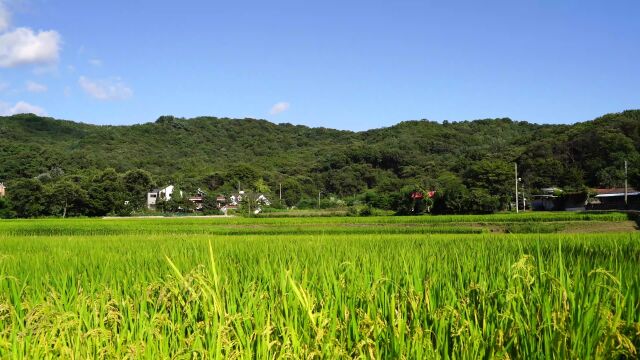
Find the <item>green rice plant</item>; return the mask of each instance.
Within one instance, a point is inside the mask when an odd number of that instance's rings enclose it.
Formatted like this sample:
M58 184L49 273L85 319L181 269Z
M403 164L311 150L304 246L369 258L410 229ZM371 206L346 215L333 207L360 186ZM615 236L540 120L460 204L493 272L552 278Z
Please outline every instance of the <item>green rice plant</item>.
M324 228L322 219L304 224L244 222L225 224L235 229L250 225L272 229L282 224L284 232L218 232L223 223L197 219L162 220L118 220L105 227L103 220L75 220L68 222L44 220L0 224L0 326L0 358L245 358L620 358L637 358L640 342L640 237L637 233L585 234L394 233L397 227L378 222L379 231L359 232L362 224L329 220L331 232L304 231L308 228ZM192 230L193 225L206 228L200 234ZM47 233L58 225L65 231ZM41 231L28 234L29 225ZM23 228L22 233L5 230Z

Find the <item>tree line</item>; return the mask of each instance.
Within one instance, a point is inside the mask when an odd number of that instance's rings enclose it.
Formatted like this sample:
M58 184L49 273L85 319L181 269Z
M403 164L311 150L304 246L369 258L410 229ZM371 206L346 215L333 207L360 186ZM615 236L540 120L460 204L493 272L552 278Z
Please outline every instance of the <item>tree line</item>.
M212 196L248 189L270 194L271 199L279 198L282 187L282 201L277 206L315 207L319 191L325 199L339 199L347 205L360 204L373 208L392 210L400 214L430 213L486 213L508 209L513 200L513 164L518 163L524 192L529 195L544 187L556 186L570 192L583 192L592 187L616 187L624 184L624 160L629 162L628 178L632 186L640 183L640 110L606 115L592 121L570 125L541 125L507 119L491 119L459 122L407 121L391 127L360 132L355 132L271 123L263 120L202 117L188 120L165 115L153 123L129 126L97 126L29 115L0 117L0 181L6 182L8 196L0 202L0 216L99 216L143 211L146 192L155 186L174 184L190 195L200 188ZM433 198L414 200L412 193L434 191ZM176 201L164 205L168 210L188 207Z

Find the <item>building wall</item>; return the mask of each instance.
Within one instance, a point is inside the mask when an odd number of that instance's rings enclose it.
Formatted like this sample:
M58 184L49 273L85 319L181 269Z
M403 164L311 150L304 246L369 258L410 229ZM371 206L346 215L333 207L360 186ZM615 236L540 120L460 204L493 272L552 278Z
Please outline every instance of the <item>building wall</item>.
M534 199L531 204L531 208L534 210L539 211L549 211L554 210L555 205L553 199L545 198L541 198L543 199Z
M531 205L533 210L548 211L584 211L587 197L586 194L580 193L573 193L571 194L566 194L560 197L546 198L534 198L534 199Z
M0 197L4 197L6 194L6 192L4 184L0 183Z
M148 209L155 209L157 202L161 199L166 201L170 200L174 190L174 185L170 185L165 188L159 190L158 193L152 192L147 193L147 205Z
M157 200L157 194L155 193L151 193L151 192L147 194L147 205L148 209L155 209L156 204Z

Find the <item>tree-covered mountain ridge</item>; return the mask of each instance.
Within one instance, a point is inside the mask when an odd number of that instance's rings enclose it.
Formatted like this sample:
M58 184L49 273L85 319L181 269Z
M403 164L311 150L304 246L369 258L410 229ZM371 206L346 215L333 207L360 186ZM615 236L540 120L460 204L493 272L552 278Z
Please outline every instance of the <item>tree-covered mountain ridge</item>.
M265 120L200 117L188 119L164 116L151 123L123 126L93 125L26 114L0 118L0 180L9 184L17 180L51 175L91 177L109 168L120 174L137 169L149 172L157 184L175 183L188 191L201 188L216 192L230 191L238 186L251 186L260 179L272 192L283 183L285 192L295 190L294 200L310 197L320 191L340 197L358 196L368 192L388 195L387 203L393 200L393 193L407 187L441 189L459 184L470 190L481 190L507 201L514 163L518 163L524 186L532 191L547 186L575 189L619 186L624 180L624 160L629 161L629 177L632 184L638 184L640 161L640 109L605 115L594 120L568 125L536 124L504 118L440 123L426 120L405 121L389 127L357 132L284 124L275 124Z

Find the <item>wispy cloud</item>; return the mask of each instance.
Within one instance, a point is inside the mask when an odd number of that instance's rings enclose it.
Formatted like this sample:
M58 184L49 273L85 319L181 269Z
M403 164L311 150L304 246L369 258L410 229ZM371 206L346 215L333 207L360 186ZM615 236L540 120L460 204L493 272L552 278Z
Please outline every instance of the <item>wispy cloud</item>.
M96 80L81 76L78 81L81 88L90 96L99 100L122 100L127 99L133 96L133 90L119 78L102 79Z
M102 60L94 58L95 59L90 59L89 62L90 65L98 67L102 66L103 63Z
M285 111L289 109L290 108L290 104L287 102L279 102L275 104L274 104L271 109L270 112L271 115L276 115Z
M0 114L7 116L18 114L27 113L32 113L38 115L43 116L47 115L46 111L42 108L38 106L34 105L28 103L23 101L18 101L15 105L11 105L6 103L0 102Z
M4 31L10 26L11 20L11 15L4 4L3 1L0 1L0 31Z
M42 84L32 81L27 81L26 86L27 91L36 93L45 92L49 89L46 85Z

